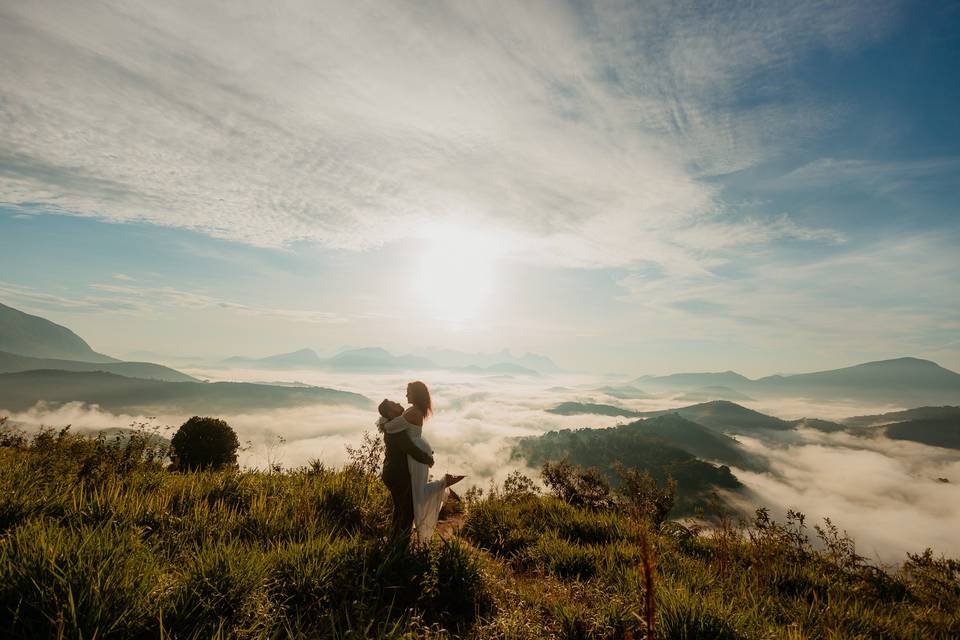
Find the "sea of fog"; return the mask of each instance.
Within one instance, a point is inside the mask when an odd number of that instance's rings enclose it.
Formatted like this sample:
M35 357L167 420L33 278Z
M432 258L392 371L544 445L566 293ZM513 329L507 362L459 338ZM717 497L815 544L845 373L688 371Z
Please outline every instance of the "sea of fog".
M769 460L770 472L759 473L733 469L747 490L734 498L746 509L764 505L781 518L788 507L805 512L811 525L827 516L856 539L859 553L883 562L898 562L906 551L916 552L928 547L954 557L960 552L960 452L884 438L858 438L846 433L825 433L804 429L763 439L738 437L745 447ZM434 371L424 380L431 389L436 415L425 424L424 435L436 451L435 475L447 472L467 474L462 488L500 482L516 468L535 478L538 472L509 457L513 439L563 428L606 427L630 421L625 418L597 416L559 416L544 410L566 400L615 404L637 410L656 410L686 405L668 395L646 400L613 399L595 389L626 381L580 375L513 377ZM364 432L375 432L376 412L340 406L320 406L218 416L227 420L250 447L241 455L241 465L261 468L274 461L293 468L316 458L329 465L341 465L347 458L345 446L359 444ZM257 382L297 382L361 393L378 403L384 397L404 402L407 374L353 374L305 370L290 371L186 369L200 379ZM116 415L75 403L54 409L42 406L10 416L14 422L58 426L70 424L77 430L122 427L145 420L144 416ZM896 410L906 407L833 403L816 405L796 398L775 401L741 402L744 406L786 419L809 417L831 419ZM190 416L158 415L151 422L174 428Z

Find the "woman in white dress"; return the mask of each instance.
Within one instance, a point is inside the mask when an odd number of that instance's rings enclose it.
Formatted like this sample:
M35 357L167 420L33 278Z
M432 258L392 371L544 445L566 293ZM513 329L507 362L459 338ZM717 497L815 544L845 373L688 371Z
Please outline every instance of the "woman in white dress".
M449 491L448 487L462 480L465 476L453 476L446 473L442 479L429 481L429 467L408 455L414 514L414 524L418 540L423 543L429 542L436 527L442 505ZM411 406L404 411L398 403L392 403L393 407L388 417L381 417L377 426L386 433L394 433L406 430L415 446L428 453L433 453L429 443L422 437L423 421L432 414L432 405L429 392L424 382L417 381L407 384L407 398Z

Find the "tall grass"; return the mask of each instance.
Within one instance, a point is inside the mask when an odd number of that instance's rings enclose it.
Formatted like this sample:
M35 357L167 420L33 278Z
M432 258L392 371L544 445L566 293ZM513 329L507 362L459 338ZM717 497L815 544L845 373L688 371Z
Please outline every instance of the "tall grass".
M404 634L410 625L444 624L449 629L465 629L487 608L488 598L477 553L457 540L419 547L389 538L389 496L378 478L353 466L337 471L299 469L281 474L233 471L177 473L165 470L160 461L127 450L127 442L107 446L72 434L46 431L38 441L0 448L0 636L18 638L59 637L94 638L125 637L341 637L374 629Z
M463 533L468 540L509 564L515 577L524 581L527 601L537 601L537 589L551 590L555 580L578 586L576 594L553 599L549 608L526 612L557 637L580 637L584 628L588 637L723 638L960 638L960 563L928 552L907 557L897 570L870 566L856 554L852 541L829 522L819 529L822 540L815 546L806 536L803 515L792 512L786 523L776 523L762 508L750 523L737 524L726 514L721 525L709 535L671 523L642 535L630 535L633 519L630 515L575 509L553 498L529 496L518 499L492 498L475 503L468 514ZM613 615L622 622L619 633L607 622Z
M470 500L461 536L422 547L389 538L390 497L375 474L375 452L366 449L358 462L336 471L319 465L281 472L228 471L172 472L150 450L149 441L98 442L63 431L48 431L32 442L0 433L0 637L21 638L501 638L960 638L960 563L929 552L908 556L896 570L868 565L842 530L829 521L814 529L817 536L811 543L803 515L793 513L781 524L761 508L749 523L724 513L709 534L671 522L638 521L636 514L574 506L553 496L542 496L514 477L508 487Z

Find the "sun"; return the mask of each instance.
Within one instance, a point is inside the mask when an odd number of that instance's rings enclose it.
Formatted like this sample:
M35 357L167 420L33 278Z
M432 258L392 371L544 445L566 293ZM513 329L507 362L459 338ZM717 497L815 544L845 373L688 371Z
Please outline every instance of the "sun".
M448 227L431 233L419 256L418 269L414 282L417 294L425 308L432 317L454 323L463 323L475 318L483 312L489 304L494 290L498 246L490 236L480 231L463 227Z

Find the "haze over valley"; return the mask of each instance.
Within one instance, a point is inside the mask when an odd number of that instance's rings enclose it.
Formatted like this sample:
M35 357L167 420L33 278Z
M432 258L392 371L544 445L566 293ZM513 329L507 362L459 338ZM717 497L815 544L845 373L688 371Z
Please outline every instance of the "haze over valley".
M251 447L240 456L243 465L263 468L270 462L293 468L317 459L334 466L346 461L346 446L358 446L365 432L374 433L375 405L383 396L400 400L409 379L427 379L436 400L436 414L429 424L431 441L445 468L468 474L466 485L484 487L518 469L537 479L541 463L562 458L612 474L615 462L678 480L677 517L695 517L717 490L731 508L747 511L764 505L779 513L794 507L814 518L832 517L857 538L862 550L885 561L916 549L918 540L949 553L960 552L953 532L960 523L960 446L960 375L923 359L901 358L830 371L751 379L733 372L619 376L566 372L545 356L429 351L397 355L379 347L348 349L324 359L307 349L265 358L233 357L174 369L159 363L125 362L97 353L69 329L4 305L0 359L0 408L12 426L33 430L42 425L112 433L138 423L175 427L192 415L215 415L228 421Z

